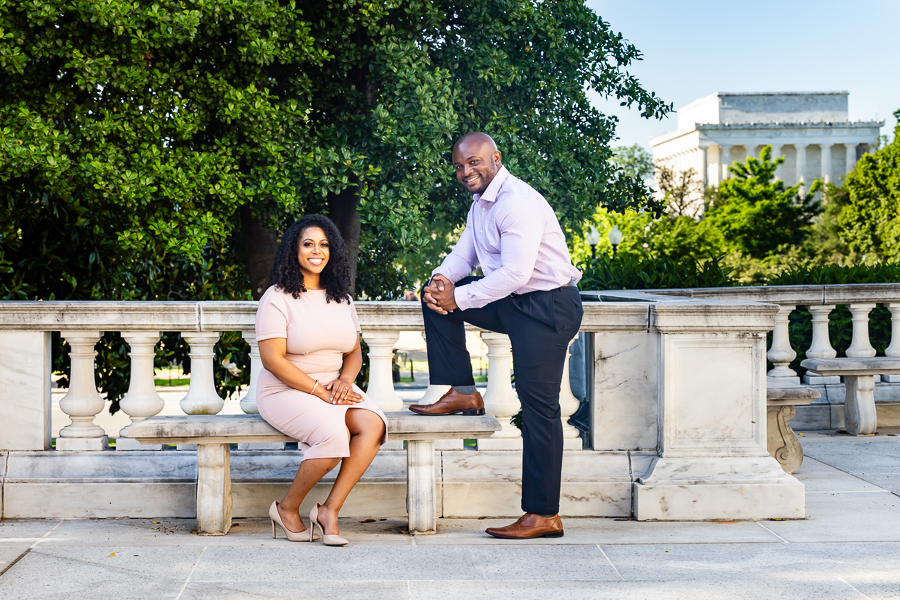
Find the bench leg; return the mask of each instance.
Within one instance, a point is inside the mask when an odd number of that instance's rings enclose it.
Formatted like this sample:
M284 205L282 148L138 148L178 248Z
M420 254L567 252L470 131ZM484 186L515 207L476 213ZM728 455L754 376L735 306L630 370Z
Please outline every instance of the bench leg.
M859 375L855 376L844 376L846 390L845 394L844 413L845 427L848 433L859 436L873 435L876 431L877 425L877 416L874 398L874 375Z
M231 527L231 517L232 503L230 469L230 444L217 443L219 444L199 444L197 450L198 477L197 482L197 511L198 531L199 535L225 535Z
M790 421L796 414L795 406L789 405L769 406L767 410L767 448L770 455L778 461L786 473L791 474L801 466L804 457L803 450L798 437L790 425Z
M434 441L407 441L407 507L409 523L408 529L411 534L428 534L436 532L436 513L434 459Z

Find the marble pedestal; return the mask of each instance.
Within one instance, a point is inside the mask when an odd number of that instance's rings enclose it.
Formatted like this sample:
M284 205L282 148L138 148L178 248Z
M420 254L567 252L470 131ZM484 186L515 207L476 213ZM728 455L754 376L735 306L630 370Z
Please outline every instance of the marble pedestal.
M703 457L672 459L656 458L646 473L633 486L635 520L726 520L779 518L784 519L801 519L805 517L805 490L803 484L783 471L780 464L772 457Z

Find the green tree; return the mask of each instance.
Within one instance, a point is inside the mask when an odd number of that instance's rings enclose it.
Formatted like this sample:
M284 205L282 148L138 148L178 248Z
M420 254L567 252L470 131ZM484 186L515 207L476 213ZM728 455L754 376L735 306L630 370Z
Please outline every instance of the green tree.
M425 251L436 223L461 224L471 200L456 183L448 159L452 140L471 130L484 130L497 140L507 166L543 193L565 223L579 224L600 204L619 210L647 202L645 185L610 165L615 120L598 112L587 99L588 88L636 107L648 118L663 116L671 107L644 89L624 69L641 54L580 1L499 0L481 5L455 0L416 0L368 5L365 17L348 17L362 4L319 2L305 5L313 34L333 58L311 77L317 86L310 114L310 127L318 133L311 151L318 157L302 179L305 197L319 193L352 247L357 221L361 223L358 290L373 298L395 294L410 284L408 270L384 268L407 256Z
M893 141L872 154L867 154L861 158L854 171L846 177L846 188L849 193L849 200L841 209L838 220L842 230L841 237L851 251L859 255L865 255L867 261L882 260L897 260L900 256L900 124L895 128ZM900 109L893 114L900 119Z
M754 259L761 259L773 254L783 246L800 244L808 232L814 218L822 210L814 196L821 187L821 181L815 181L805 195L801 194L800 184L788 187L779 179L775 178L776 166L783 162L784 156L771 161L771 146L765 146L758 159L750 157L745 163L736 163L728 168L732 176L711 191L705 220L723 234L727 248Z
M635 144L628 146L620 146L615 148L612 159L613 163L623 171L627 176L641 181L645 181L653 177L655 168L652 155L645 147L639 144Z
M130 271L129 260L162 259L147 252L148 247L201 263L208 248L224 246L239 220L236 209L269 199L288 205L295 197L285 162L289 159L287 134L304 128L311 85L301 71L329 58L309 34L309 27L292 4L238 0L224 4L210 1L142 3L47 0L0 1L0 66L5 80L0 92L0 191L7 209L27 220L39 221L52 228L55 213L84 211L80 227L98 238L119 243L113 252L105 242L91 255L104 281L83 290L95 297L116 298L132 293L115 279ZM79 272L79 257L64 253L57 274ZM43 230L21 231L21 244L36 245ZM5 221L4 241L18 228Z
M692 167L682 171L678 171L667 165L663 164L656 169L656 180L666 208L667 212L675 216L697 217L702 207L703 185L697 178L697 173Z
M13 213L30 212L49 222L55 209L70 212L76 205L86 210L83 226L120 247L94 255L104 282L144 256L151 237L160 240L166 252L199 263L210 248L228 246L236 257L243 255L252 293L258 296L264 289L279 230L301 212L327 212L341 226L354 264L357 251L363 273L358 290L377 298L406 286L405 275L394 267L399 256L420 250L434 221L460 223L469 201L454 183L446 157L454 137L477 128L492 133L505 152L507 164L545 194L566 223L578 223L600 203L617 211L647 202L645 186L609 164L615 120L596 111L587 100L588 88L638 109L646 118L661 117L671 109L624 70L642 55L579 0L502 0L476 7L454 0L315 1L237 0L224 4L210 0L134 3L123 0L0 0L0 64L6 84L0 91L0 192ZM103 297L118 297L123 286L101 284L84 289ZM24 245L37 243L13 223L5 222L4 241L20 235ZM68 274L81 266L65 255ZM29 277L10 287L26 291Z

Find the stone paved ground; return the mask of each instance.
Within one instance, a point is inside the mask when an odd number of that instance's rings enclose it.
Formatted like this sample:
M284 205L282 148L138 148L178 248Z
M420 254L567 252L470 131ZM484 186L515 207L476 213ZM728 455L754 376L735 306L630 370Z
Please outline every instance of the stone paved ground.
M238 520L230 535L218 538L194 536L192 520L38 520L0 521L0 600L108 598L125 599L229 600L239 598L441 599L522 598L547 599L678 599L721 598L900 599L900 437L886 431L870 439L830 433L808 433L802 438L807 458L797 475L806 485L808 519L801 521L650 523L604 519L565 519L567 533L563 539L516 543L494 540L481 533L485 527L506 521L444 519L438 535L412 537L403 533L403 520L343 520L341 532L353 542L347 549L272 539L267 520Z

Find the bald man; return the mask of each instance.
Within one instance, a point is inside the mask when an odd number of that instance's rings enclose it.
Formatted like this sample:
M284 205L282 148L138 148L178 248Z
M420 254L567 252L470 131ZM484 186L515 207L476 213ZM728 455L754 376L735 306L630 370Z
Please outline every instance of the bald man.
M410 410L425 415L484 415L484 401L475 386L469 354L466 349L464 323L509 335L512 347L516 390L523 409L522 432L523 441L522 508L526 514L510 526L486 529L491 536L515 539L564 536L559 510L563 441L559 393L568 344L579 331L583 311L579 293L575 285L582 275L572 265L564 235L552 208L538 192L508 172L501 162L502 155L489 135L480 132L463 135L452 148L452 160L458 180L474 197L465 228L456 246L434 273L422 295L430 384L452 386L434 405L413 405ZM470 277L470 273L480 264L484 277Z

